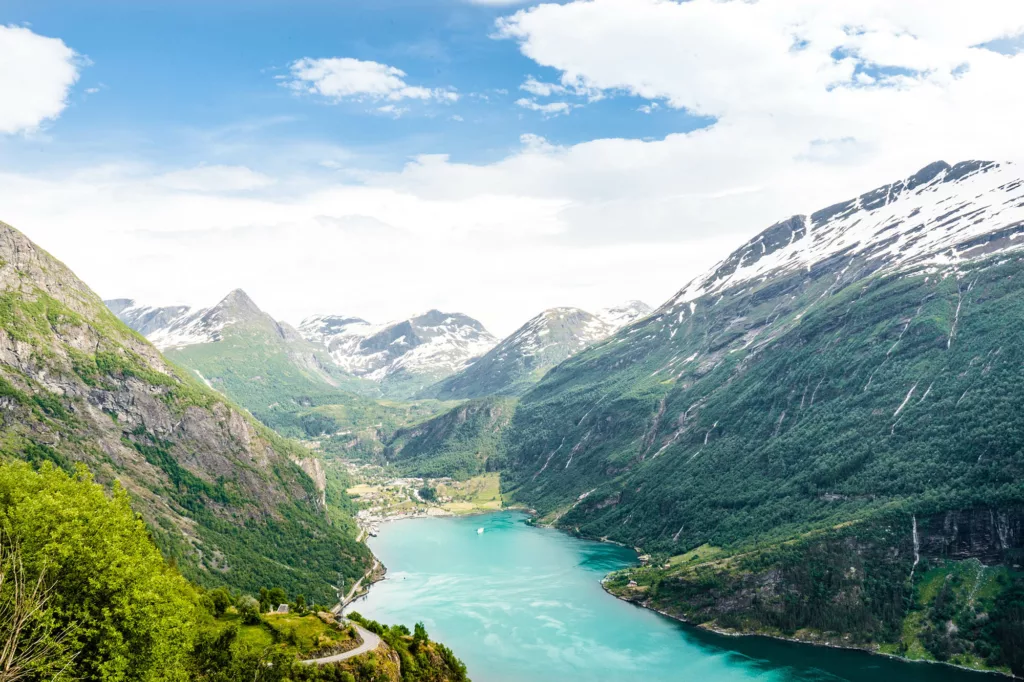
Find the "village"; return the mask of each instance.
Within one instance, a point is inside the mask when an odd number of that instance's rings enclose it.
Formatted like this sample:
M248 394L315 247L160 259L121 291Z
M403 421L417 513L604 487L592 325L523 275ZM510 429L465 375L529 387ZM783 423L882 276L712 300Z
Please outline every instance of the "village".
M489 473L460 482L449 478L429 479L414 477L396 477L378 465L361 462L346 461L345 466L351 479L356 483L346 491L359 508L355 517L360 529L359 540L378 535L382 522L395 520L444 516L466 515L500 510L502 506L498 473Z

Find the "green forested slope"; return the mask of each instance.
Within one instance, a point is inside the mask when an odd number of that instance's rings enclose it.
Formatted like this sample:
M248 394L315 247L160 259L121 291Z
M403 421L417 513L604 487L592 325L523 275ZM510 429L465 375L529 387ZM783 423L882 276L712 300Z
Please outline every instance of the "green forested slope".
M1024 265L1021 181L1009 167L970 161L953 167L938 162L909 178L807 216L796 216L762 233L648 317L554 368L521 399L503 440L503 492L563 528L640 547L654 556L649 567L609 583L618 593L689 619L747 631L766 631L984 667L1015 667L1013 646L1024 634L1016 568L1024 549ZM966 566L981 566L975 590L952 590ZM926 587L939 570L950 590ZM1000 618L999 633L981 625Z
M504 432L511 422L515 412L516 400L511 398L491 397L466 402L441 415L414 426L399 429L389 439L383 455L385 461L403 473L425 477L450 477L462 480L481 473L500 469L503 464Z
M724 544L757 536L784 537L808 527L862 516L895 503L994 504L1021 498L1024 472L1024 349L1018 337L1024 317L1024 261L1017 255L963 266L957 277L901 274L868 278L806 310L791 304L781 317L776 300L758 291L719 305L710 324L698 313L676 334L677 345L651 349L611 342L561 366L521 401L511 435L511 483L517 496L585 532L672 552L705 543ZM735 340L761 333L763 341L737 349ZM697 350L694 360L667 368L673 358ZM813 281L793 302L816 297ZM566 504L589 492L578 505Z
M362 575L371 560L367 549L327 520L315 483L295 464L310 454L253 421L222 396L164 360L151 345L116 319L95 295L65 267L12 228L0 222L0 457L51 462L66 468L84 462L104 485L118 480L130 494L135 509L142 514L163 553L175 561L184 575L203 584L225 584L249 590L273 583L328 603L334 595L334 586Z

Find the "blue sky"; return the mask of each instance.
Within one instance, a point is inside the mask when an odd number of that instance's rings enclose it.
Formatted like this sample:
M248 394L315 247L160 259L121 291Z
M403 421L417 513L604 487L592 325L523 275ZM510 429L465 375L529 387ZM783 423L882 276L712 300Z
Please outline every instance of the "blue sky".
M130 296L152 304L209 304L239 286L271 313L292 323L316 313L352 314L379 323L435 307L472 314L497 334L506 334L545 308L568 305L593 310L636 298L657 305L765 227L911 174L931 161L976 158L1024 161L1018 116L1024 105L1024 4L1018 0L687 0L305 0L89 0L6 0L0 7L0 216L61 258L104 297Z
M167 2L10 0L0 11L0 23L29 25L36 33L60 37L87 61L69 107L46 133L60 142L64 157L119 158L137 156L170 164L241 163L272 167L279 161L261 149L301 141L330 142L360 156L369 168L396 168L417 154L447 154L457 161L484 163L502 158L518 146L521 134L537 134L559 145L604 137L655 138L705 125L707 121L678 110L660 109L648 115L636 111L646 100L629 96L609 97L562 116L549 116L514 105L525 94L519 87L528 76L557 83L559 72L522 56L513 40L494 40L495 20L517 8L481 6L458 0L376 0L367 3L326 0L287 2ZM408 82L429 87L454 87L461 97L456 103L412 103L399 118L374 112L373 103L353 101L337 103L299 94L280 84L295 59L340 56L378 62L405 70ZM49 162L53 146L28 143L19 152L22 162ZM220 149L209 143L212 136L259 146L261 150Z

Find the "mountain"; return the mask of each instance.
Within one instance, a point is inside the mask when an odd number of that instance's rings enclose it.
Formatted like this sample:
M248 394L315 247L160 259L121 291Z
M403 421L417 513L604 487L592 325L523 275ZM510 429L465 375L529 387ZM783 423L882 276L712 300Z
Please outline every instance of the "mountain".
M382 458L385 463L395 467L404 474L421 477L465 479L484 472L498 470L501 465L503 433L512 421L516 405L516 399L493 396L467 401L440 415L411 426L398 429L389 437Z
M620 328L648 314L651 309L641 301L631 301L620 306L603 310L595 315L576 308L566 307L549 309L533 318L468 367L425 390L420 396L446 400L483 397L490 395L518 395L524 393L550 369L567 358L610 335Z
M830 641L985 667L1008 652L985 620L1014 610L1016 567L1024 554L1024 381L1024 179L1016 166L975 161L956 164L935 163L902 180L808 215L793 216L766 229L641 321L559 364L521 398L503 439L503 492L559 526L639 547L653 554L652 565L607 584L620 595L711 626Z
M617 330L633 322L650 314L653 310L650 306L643 302L638 300L631 300L622 304L608 308L602 309L595 313L597 317L608 324L615 330Z
M236 289L211 308L193 310L187 307L156 308L137 304L129 299L116 299L105 302L123 321L163 350L169 359L191 370L210 387L222 392L248 409L263 422L290 435L307 435L297 414L318 405L343 405L355 413L375 411L373 401L361 396L379 393L376 384L353 377L337 366L321 346L306 340L293 327L278 321L260 309L244 291Z
M106 487L118 482L130 494L133 507L142 516L158 546L186 577L206 585L226 585L251 592L271 583L327 603L335 597L335 585L356 580L370 564L370 552L342 529L327 522L321 491L299 465L316 472L319 465L304 448L280 438L183 370L166 361L152 345L117 319L85 284L64 266L9 225L0 223L0 457L51 463L69 470L81 462Z
M443 313L435 309L406 320L382 325L372 325L359 318L332 315L314 316L303 321L298 328L303 337L326 348L337 365L353 375L379 383L387 397L407 398L433 383L459 371L475 358L487 352L498 342L477 320L459 313Z

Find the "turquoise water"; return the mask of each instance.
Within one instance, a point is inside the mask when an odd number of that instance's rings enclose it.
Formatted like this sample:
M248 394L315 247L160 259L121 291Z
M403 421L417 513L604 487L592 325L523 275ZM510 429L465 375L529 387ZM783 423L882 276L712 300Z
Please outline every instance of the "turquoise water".
M520 513L504 512L475 517L420 519L385 524L369 545L389 570L387 578L351 607L368 617L388 624L424 622L431 637L447 644L466 663L473 682L695 681L716 682L747 680L821 680L939 682L982 682L999 678L935 665L906 663L863 653L794 644L765 638L720 636L695 629L613 598L600 588L600 579L607 573L634 563L636 554L627 548L575 539L561 532L528 526Z

